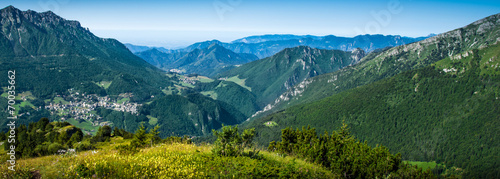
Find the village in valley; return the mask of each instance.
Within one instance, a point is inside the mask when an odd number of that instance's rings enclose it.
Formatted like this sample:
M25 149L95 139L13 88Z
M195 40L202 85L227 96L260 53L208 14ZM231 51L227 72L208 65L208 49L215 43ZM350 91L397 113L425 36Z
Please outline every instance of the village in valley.
M76 120L77 123L88 122L97 127L109 125L113 124L107 121L97 114L96 109L100 107L117 111L130 113L136 115L138 114L138 108L141 104L130 102L131 93L124 93L119 95L117 99L113 99L108 96L101 97L94 94L90 94L80 93L70 88L67 95L57 95L54 99L44 101L46 102L45 109L50 111L51 115L57 115L61 117L61 121L67 121L74 124ZM85 131L88 133L95 132L94 129L90 131Z

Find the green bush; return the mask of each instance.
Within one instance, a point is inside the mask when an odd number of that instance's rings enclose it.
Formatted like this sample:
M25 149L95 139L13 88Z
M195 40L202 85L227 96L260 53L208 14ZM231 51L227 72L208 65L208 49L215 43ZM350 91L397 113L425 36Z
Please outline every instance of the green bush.
M80 151L89 150L93 148L93 147L89 140L87 140L74 144L74 148L78 151Z
M229 126L223 126L221 131L212 130L213 134L217 137L217 139L212 149L212 153L219 156L240 156L244 154L245 147L251 147L253 138L255 134L255 128L250 129L246 129L241 136L238 132L238 126L233 127Z
M59 149L63 149L63 146L61 144L57 143L53 143L49 145L48 148L48 153L51 154L55 154L57 153Z
M334 131L330 136L328 133L318 136L314 128L307 128L303 127L302 130L295 130L288 128L282 130L282 141L270 143L268 149L284 154L298 156L312 162L317 163L331 170L335 173L346 178L377 178L393 176L398 176L402 178L434 178L430 171L424 172L408 165L402 163L400 154L392 155L387 148L383 146L379 146L372 148L365 142L363 143L358 141L350 134L345 122L339 131Z

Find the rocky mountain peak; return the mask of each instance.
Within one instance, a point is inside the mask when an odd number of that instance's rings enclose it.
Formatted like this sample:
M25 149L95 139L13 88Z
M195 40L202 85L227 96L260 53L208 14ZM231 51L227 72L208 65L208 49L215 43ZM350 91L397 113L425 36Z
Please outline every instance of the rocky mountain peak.
M35 25L39 27L50 25L56 26L61 25L68 26L74 28L81 28L80 22L76 21L67 20L57 15L51 11L44 12L40 13L32 10L22 11L18 9L13 6L9 6L1 10L1 14L2 20L1 24L3 25L10 24L14 25L15 24L19 24L23 22L21 21L26 21Z
M367 54L364 50L360 48L357 48L353 50L351 56L356 62L359 62L362 58L366 56Z
M1 12L2 16L4 14L8 14L19 13L20 11L20 10L11 5L6 7L2 9L1 8Z

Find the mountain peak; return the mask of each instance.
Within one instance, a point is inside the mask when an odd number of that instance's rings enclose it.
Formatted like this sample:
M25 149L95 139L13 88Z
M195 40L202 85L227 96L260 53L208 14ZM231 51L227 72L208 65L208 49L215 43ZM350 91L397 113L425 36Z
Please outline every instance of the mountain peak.
M11 5L10 5L6 7L1 10L2 11L20 11L20 10Z
M221 45L217 43L213 43L209 45L207 49L212 50L210 49L214 49L225 48L221 46Z
M28 21L28 22L40 27L42 24L61 25L69 26L75 28L80 28L81 26L78 21L67 20L57 15L53 11L48 11L40 13L32 10L22 11L18 9L11 5L1 10L1 17L9 20L7 21L13 24L17 24L23 21ZM4 23L6 22L2 22L2 24Z
M12 14L20 14L21 12L22 11L18 9L11 5L9 6L8 6L0 10L1 14L1 17L8 17L9 15L12 16Z

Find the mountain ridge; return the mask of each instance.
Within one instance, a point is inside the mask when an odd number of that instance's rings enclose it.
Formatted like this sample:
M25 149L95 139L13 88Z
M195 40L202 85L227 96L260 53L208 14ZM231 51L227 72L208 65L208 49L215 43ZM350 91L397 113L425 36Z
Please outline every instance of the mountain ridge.
M287 48L276 54L270 57L248 63L220 74L216 77L226 79L232 79L236 78L244 81L245 85L251 88L251 90L258 98L258 102L261 107L273 100L277 94L288 89L303 80L321 74L338 70L346 66L358 63L361 58L366 55L364 51L360 49L350 52L346 52L338 50L327 50L317 49L306 46L298 46L300 47Z
M500 14L496 14L474 22L467 26L446 32L424 40L405 45L387 49L381 52L370 54L360 61L363 61L357 65L346 68L333 73L326 74L313 78L305 80L298 85L284 93L271 104L268 105L264 111L259 112L259 117L270 112L280 110L293 105L311 102L327 97L342 91L366 84L388 77L393 76L399 73L407 70L420 68L457 53L476 48L483 48L488 45L500 41L499 29L500 19Z

